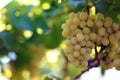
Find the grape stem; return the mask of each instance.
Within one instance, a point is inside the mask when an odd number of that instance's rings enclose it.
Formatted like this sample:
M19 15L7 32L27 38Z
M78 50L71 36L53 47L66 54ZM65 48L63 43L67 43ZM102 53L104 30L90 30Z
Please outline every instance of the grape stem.
M94 3L93 6L89 6L88 3L90 1L86 0L85 0L86 2L86 11L89 15L89 10L90 8L99 4L104 1L106 0L99 0L99 1Z
M87 69L83 71L72 80L75 80L79 78L79 77L87 71L89 71L90 68Z
M89 15L89 11L90 7L88 4L88 0L86 0L86 11Z
M95 57L92 59L88 61L88 68L87 69L83 71L79 74L72 80L74 80L79 79L77 78L81 77L81 75L88 71L92 68L94 67L98 67L100 64L100 59L99 61L98 56L99 52L97 51L97 47L95 42L95 49L94 47L95 53ZM102 50L104 49L102 48L101 48Z

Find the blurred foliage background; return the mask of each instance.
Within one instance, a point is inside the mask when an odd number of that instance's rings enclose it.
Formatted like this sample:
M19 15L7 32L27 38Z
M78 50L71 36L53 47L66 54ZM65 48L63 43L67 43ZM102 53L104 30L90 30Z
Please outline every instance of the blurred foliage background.
M53 78L57 80L72 80L74 76L81 72L84 68L79 68L74 66L70 63L69 63L64 55L63 51L65 47L65 43L64 39L61 34L62 29L61 28L61 24L65 22L65 21L68 17L68 14L73 11L73 12L77 12L85 10L85 0L11 0L11 2L4 7L0 9L0 80L4 80L3 77L7 80L53 80ZM109 16L113 18L115 22L120 22L120 0L104 0L98 4L95 5L96 9L96 12L101 12L105 14L105 16ZM101 0L88 0L94 3L94 2L98 2ZM1 2L0 2L1 5L3 3Z

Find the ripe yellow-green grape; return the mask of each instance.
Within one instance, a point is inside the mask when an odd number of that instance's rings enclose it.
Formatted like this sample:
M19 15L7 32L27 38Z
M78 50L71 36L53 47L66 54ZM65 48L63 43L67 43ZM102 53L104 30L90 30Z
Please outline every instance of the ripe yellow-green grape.
M98 35L103 36L106 34L106 29L102 27L103 28L99 28L98 31Z
M79 57L80 54L79 51L74 51L73 54L74 57Z
M97 38L97 34L93 32L92 31L89 35L90 40L95 40Z
M89 34L90 32L90 28L87 27L83 27L83 30L82 30L84 34Z
M102 39L102 44L105 46L109 45L109 39L105 38Z
M119 24L114 22L112 28L115 32L116 31L120 29L120 25Z
M76 39L79 41L83 41L84 39L84 35L82 33L78 33L76 36Z
M79 16L80 20L87 20L88 16L88 14L84 12L81 12Z
M87 26L89 27L93 27L94 26L94 22L91 20L87 20Z
M109 40L111 43L115 43L117 41L114 34L110 34L109 39Z
M82 66L87 67L92 66L94 67L95 65L93 64L97 64L98 60L99 61L98 65L102 65L106 68L104 69L109 69L113 67L114 67L118 70L120 70L120 49L118 45L118 44L120 40L120 24L113 21L111 17L105 17L102 13L98 13L94 15L90 15L85 12L80 12L76 13L72 12L69 14L69 18L61 25L62 30L63 28L62 35L62 36L66 38L66 42L65 43L67 46L64 52L70 62L71 62L76 66ZM93 53L92 49L93 51L94 49L94 53L92 56L91 53ZM95 61L91 61L92 59L96 59ZM100 49L98 50L97 48L99 47ZM93 56L94 55L96 56Z
M99 20L95 22L97 23L95 24L97 28L98 27L103 27L103 21Z
M80 50L81 46L78 44L77 43L74 47L74 50Z
M89 15L88 18L88 20L92 20L95 21L96 19L96 15Z
M87 24L86 21L80 21L80 28L82 28L86 27Z
M116 31L115 33L115 37L118 41L120 38L120 31Z
M102 20L103 22L104 18L104 15L101 13L97 13L97 20Z
M74 24L78 26L80 22L79 18L78 17L74 17L73 21L73 25Z

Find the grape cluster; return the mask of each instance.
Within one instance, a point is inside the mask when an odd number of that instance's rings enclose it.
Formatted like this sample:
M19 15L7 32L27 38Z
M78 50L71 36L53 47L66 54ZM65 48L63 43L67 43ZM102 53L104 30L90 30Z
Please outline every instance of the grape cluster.
M67 47L64 51L64 52L70 62L71 61L74 65L79 66L90 67L94 67L96 63L97 64L102 65L107 69L114 67L118 70L119 68L120 70L120 51L118 46L118 42L120 38L120 25L117 23L113 22L112 18L110 17L103 17L105 16L101 13L97 13L96 15L90 15L85 12L80 12L76 13L72 12L69 15L69 19L67 19L65 23L63 23L61 27L62 27L63 30L62 35L67 39L66 42ZM92 49L95 49L96 47L100 47L100 48L99 52L98 49L95 54L95 58L93 59L90 55L92 51Z

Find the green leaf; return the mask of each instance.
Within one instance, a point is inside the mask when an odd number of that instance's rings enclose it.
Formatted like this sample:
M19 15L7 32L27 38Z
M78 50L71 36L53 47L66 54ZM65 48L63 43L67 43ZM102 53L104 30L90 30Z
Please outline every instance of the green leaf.
M39 28L41 28L45 33L49 31L49 28L46 21L45 22L44 17L40 16L33 22L34 26L34 27Z
M105 73L105 69L103 65L101 65L101 74L104 75Z
M116 22L120 22L120 13L119 15L120 11L120 6L118 6L112 9L105 13L107 14L104 15L109 16Z
M28 66L29 65L32 58L32 54L30 49L28 45L24 44L21 44L21 45L20 49L16 52L17 56L17 58L15 62L14 60L14 65L16 69L19 69L25 66Z
M6 8L11 11L12 10L21 8L20 7L20 6L18 2L14 0L12 0L9 4L4 7Z
M104 13L108 11L110 7L110 4L106 1L102 1L102 2L96 5L96 11L99 12L100 12Z
M58 47L62 39L63 39L61 33L62 31L60 27L54 26L56 27L53 27L50 33L46 34L45 33L43 40L44 38L44 43L46 47L52 49Z
M42 36L37 34L37 33L34 32L33 36L25 42L29 44L30 44L34 45L33 44L37 45L41 43L42 43Z
M7 49L12 50L14 51L18 49L18 43L16 38L15 35L7 31L5 31L0 34L0 35L4 43L7 48Z
M15 16L15 14L16 10L13 11L12 10L9 16L9 21L13 26L15 28L21 32L24 30L29 30L34 31L35 30L33 26L32 20L29 18L27 13L23 13L25 14L19 16Z

